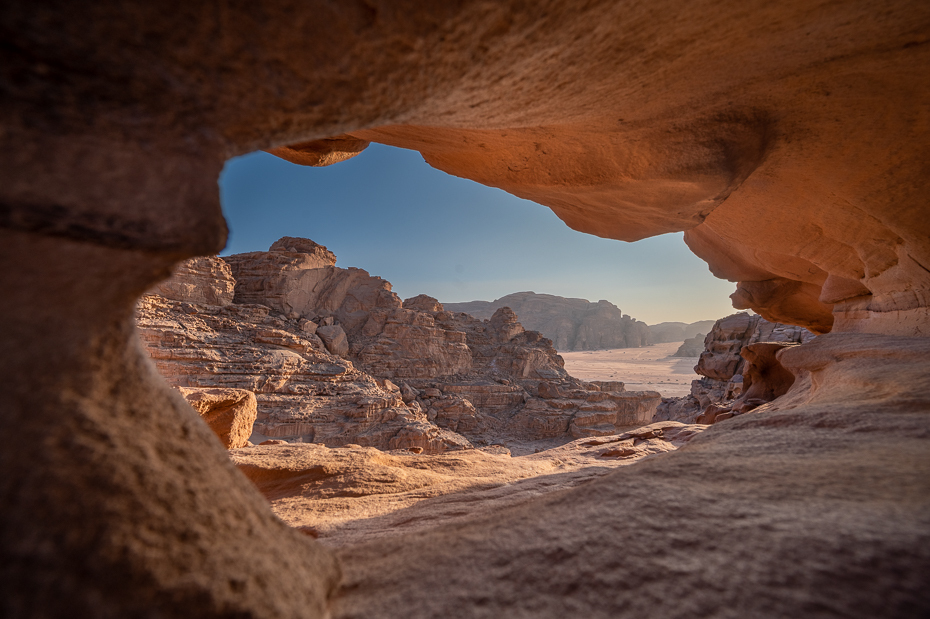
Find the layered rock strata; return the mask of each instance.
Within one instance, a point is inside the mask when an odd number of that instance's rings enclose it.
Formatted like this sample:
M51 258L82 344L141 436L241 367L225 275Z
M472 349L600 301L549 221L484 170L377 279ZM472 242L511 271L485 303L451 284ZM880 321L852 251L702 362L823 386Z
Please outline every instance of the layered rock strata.
M728 416L721 416L720 420L745 412L784 393L791 384L785 370L772 367L775 362L773 351L780 346L810 342L815 335L801 327L772 323L757 315L737 313L717 321L704 340L704 346L694 370L704 378L692 382L691 394L683 398L665 398L657 409L656 420L672 419L686 422L711 423L725 413L733 413ZM758 377L754 395L748 394L750 373ZM773 386L766 389L762 388L763 376L772 376ZM751 398L754 404L748 404L745 398Z
M622 382L605 389L570 378L550 342L537 332L525 330L512 310L502 307L488 321L449 312L436 300L424 295L401 302L391 291L390 284L361 270L335 268L335 256L324 247L306 239L286 237L273 244L270 251L235 255L227 259L241 282L224 273L222 282L235 282L235 302L225 306L193 304L148 294L138 305L137 318L142 338L160 370L174 386L244 388L257 393L258 411L253 442L280 438L333 445L357 444L388 449L420 448L426 454L505 440L532 441L600 435L649 421L660 399L657 393L624 391ZM209 290L217 283L204 280Z
M541 332L546 338L550 339L557 350L568 351L622 348L646 346L652 343L651 333L646 325L622 313L618 307L604 299L595 303L585 300L531 292L517 292L490 302L482 301L444 304L446 308L454 312L463 312L482 319L489 319L499 308L508 307L516 313L521 323L529 329Z
M253 443L270 438L290 438L333 445L358 444L389 448L421 447L429 454L471 446L466 439L429 423L423 410L405 405L396 386L390 385L356 369L352 362L331 354L318 337L303 330L299 319L289 319L262 305L233 303L227 306L194 305L147 294L139 303L136 314L140 336L160 373L175 387L230 388L255 392L258 408Z

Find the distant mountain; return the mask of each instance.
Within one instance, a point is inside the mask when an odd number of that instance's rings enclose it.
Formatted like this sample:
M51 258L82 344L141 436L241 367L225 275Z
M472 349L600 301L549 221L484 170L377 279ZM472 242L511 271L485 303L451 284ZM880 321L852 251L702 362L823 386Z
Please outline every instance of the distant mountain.
M481 319L489 319L498 308L507 306L511 308L525 328L538 331L551 340L558 351L571 351L621 348L646 346L652 344L652 337L646 324L623 314L617 306L605 300L594 303L584 299L563 297L532 292L517 292L493 301L475 301L460 303L443 303L444 308L449 311L466 313Z
M704 334L708 333L715 323L715 320L705 320L692 323L674 322L665 322L649 326L653 343L677 342L693 338L700 333Z

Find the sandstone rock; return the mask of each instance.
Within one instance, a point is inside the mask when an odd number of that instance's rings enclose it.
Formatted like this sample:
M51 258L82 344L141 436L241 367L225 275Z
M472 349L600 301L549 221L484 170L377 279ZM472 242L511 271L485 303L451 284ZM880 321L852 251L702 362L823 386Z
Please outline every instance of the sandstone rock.
M552 340L556 349L565 351L633 347L651 344L651 338L647 326L624 315L616 306L604 300L593 303L583 299L575 299L531 292L521 292L505 296L492 302L480 301L445 304L446 309L456 312L463 312L482 319L490 319L495 312L503 307L511 308L522 325L529 329L541 332L546 337Z
M270 252L280 252L297 253L312 257L318 262L309 261L303 263L306 268L312 268L307 265L316 264L320 267L335 266L336 260L335 254L327 249L326 247L306 238L285 236L280 238L271 245L269 249Z
M176 265L170 278L155 285L150 291L170 299L196 304L218 305L223 306L232 303L234 294L235 284L230 268L223 259L215 257L193 257Z
M362 152L370 143L348 135L342 135L319 140L313 140L267 149L269 153L298 165L315 166L328 166L351 158Z
M771 323L760 316L738 313L717 321L710 333L705 337L705 350L700 355L700 359L694 370L699 374L715 380L727 381L736 374L741 374L746 362L739 354L744 347L757 342L773 342L802 343L810 340L815 336L807 330L796 326Z
M699 333L692 338L685 340L673 356L678 357L699 357L704 351L704 342L705 336L703 333Z
M234 449L246 446L257 416L257 405L254 392L238 389L220 389L186 388L182 387L178 389L184 398L200 415L217 435L227 449Z
M348 334L358 333L368 322L371 311L377 309L399 309L402 304L388 282L355 268L343 269L335 267L335 256L324 247L309 240L285 237L274 243L272 251L239 254L226 257L236 279L236 303L263 304L286 315L292 312L306 319L322 318L319 324L330 327L337 320Z
M781 365L776 355L784 349L794 345L785 343L755 343L745 347L741 350L741 356L748 362L743 374L742 393L731 408L738 414L752 409L763 403L770 402L787 393L795 380L794 375Z
M315 333L324 343L328 351L336 356L343 357L347 356L349 351L349 344L344 330L337 324L332 326L325 326L317 328Z
M403 304L403 308L425 312L439 312L444 311L444 307L439 301L432 297L423 294L404 300Z
M706 377L692 382L691 394L683 398L666 398L657 408L655 420L673 420L691 423L712 423L722 412L730 410L737 398L743 397L748 386L743 375L747 370L747 358L740 354L749 346L771 342L788 344L810 342L815 335L801 327L771 323L760 316L737 313L717 321L704 340L704 348L694 372ZM790 386L790 381L784 374L772 370L781 377L775 380L776 384ZM743 409L746 400L742 398L738 406ZM753 396L760 404L767 401Z
M143 342L158 369L172 385L184 387L244 389L255 393L258 407L254 428L256 443L268 438L288 438L333 445L355 443L386 448L392 444L419 445L429 453L468 446L468 440L434 426L430 428L424 413L403 403L398 389L357 370L350 361L332 355L315 336L309 336L293 321L277 316L266 306L235 303L225 307L198 306L200 311L193 315L183 312L181 304L151 294L138 302L137 321Z
M297 529L313 529L328 545L338 546L406 534L441 524L445 526L480 513L491 513L539 495L578 486L649 455L673 451L701 432L703 427L664 422L658 432L648 435L653 426L645 426L642 439L635 439L625 434L602 439L611 443L635 444L631 457L602 459L600 449L591 449L589 442L575 441L537 453L512 458L511 449L499 444L437 456L422 454L420 446L385 453L371 448L329 449L320 445L295 443L282 448L263 448L230 451L232 459L265 495L277 515Z
M456 374L469 370L472 366L472 355L462 331L439 323L429 313L408 309L374 310L364 331L372 336L353 337L353 351L360 364L373 374L395 379L424 379Z
M447 616L468 608L492 615L585 616L753 615L920 616L930 607L921 576L928 571L926 421L926 335L930 323L925 110L930 85L914 67L927 66L930 6L904 1L832 3L649 2L430 3L394 12L347 3L255 10L251 4L228 4L220 16L152 2L39 4L14 0L4 5L0 260L4 281L0 375L7 377L4 421L11 437L0 454L4 514L0 536L3 614L161 616ZM226 236L215 182L230 155L341 135L419 149L433 166L550 205L575 229L627 240L679 230L716 275L739 282L747 301L805 323L823 324L823 308L833 308L833 333L922 337L821 339L781 352L781 362L799 375L793 390L758 414L731 419L689 448L577 488L428 533L342 550L346 587L330 607L338 571L324 550L271 516L261 497L226 464L226 454L178 396L153 374L132 332L132 305L181 258L219 252Z

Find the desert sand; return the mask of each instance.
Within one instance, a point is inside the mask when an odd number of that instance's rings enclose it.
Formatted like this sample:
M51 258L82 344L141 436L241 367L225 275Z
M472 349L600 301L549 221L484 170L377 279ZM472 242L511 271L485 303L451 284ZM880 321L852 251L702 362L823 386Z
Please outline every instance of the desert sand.
M690 393L691 381L701 378L693 370L699 358L695 357L678 358L672 356L683 342L669 342L646 347L590 351L566 352L559 353L565 362L565 369L574 377L589 381L623 381L628 390L635 391L647 390L659 392L664 397L681 397Z

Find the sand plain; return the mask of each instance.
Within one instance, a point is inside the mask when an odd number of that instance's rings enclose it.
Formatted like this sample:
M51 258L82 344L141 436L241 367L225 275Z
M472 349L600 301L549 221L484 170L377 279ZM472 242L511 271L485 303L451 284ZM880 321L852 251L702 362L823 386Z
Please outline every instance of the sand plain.
M645 347L588 351L558 352L565 362L565 369L573 376L583 380L623 381L629 391L649 390L658 392L665 397L681 397L690 394L691 381L701 378L693 370L699 357L672 357L683 342L670 342Z

